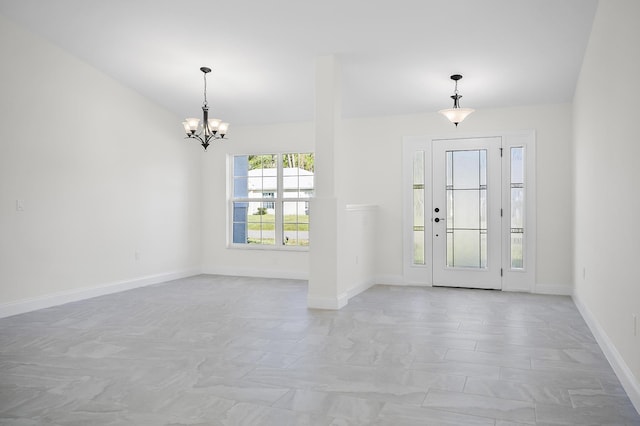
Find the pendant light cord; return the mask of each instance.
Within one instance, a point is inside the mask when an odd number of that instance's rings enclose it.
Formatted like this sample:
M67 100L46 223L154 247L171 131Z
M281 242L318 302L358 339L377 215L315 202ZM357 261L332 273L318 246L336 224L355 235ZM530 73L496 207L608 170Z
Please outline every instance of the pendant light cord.
M207 88L206 73L203 73L204 83L204 106L207 106Z

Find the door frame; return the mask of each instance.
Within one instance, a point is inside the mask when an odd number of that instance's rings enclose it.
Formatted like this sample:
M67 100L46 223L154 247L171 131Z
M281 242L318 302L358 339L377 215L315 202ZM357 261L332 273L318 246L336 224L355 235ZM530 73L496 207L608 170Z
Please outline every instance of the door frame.
M466 287L502 290L502 219L501 215L502 201L502 137L492 137L490 138L442 139L432 140L432 170L431 179L433 188L432 205L442 210L436 214L433 208L430 213L432 230L435 234L431 244L432 258L432 285L451 287ZM469 268L456 266L447 267L448 228L451 225L448 220L447 185L447 169L446 152L467 152L469 151L478 152L478 162L480 158L479 151L485 151L485 165L486 235L487 263L483 268L478 265ZM445 217L438 224L433 221L434 217Z
M502 278L502 289L506 291L518 291L533 292L535 288L536 254L536 137L534 129L513 132L503 131L487 133L452 134L425 136L408 136L403 138L402 170L402 191L403 284L408 285L429 286L433 285L432 244L433 238L431 220L433 195L431 178L432 174L432 141L443 139L466 139L498 137L502 138L503 157L502 162L502 208L504 213L501 228L502 247L501 260L503 273ZM510 177L510 153L511 147L525 147L525 225L524 268L515 270L510 267L510 234L511 188L506 177ZM424 265L416 265L413 261L413 157L416 150L424 153L425 174L424 197L425 223L424 229L425 247Z

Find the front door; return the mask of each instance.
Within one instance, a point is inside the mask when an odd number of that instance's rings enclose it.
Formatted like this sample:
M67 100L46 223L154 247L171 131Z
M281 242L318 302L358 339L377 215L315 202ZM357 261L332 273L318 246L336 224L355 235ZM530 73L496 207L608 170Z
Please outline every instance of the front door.
M431 214L433 261L433 285L438 286L465 287L489 289L501 289L501 169L501 151L502 139L498 137L457 139L443 139L433 140L432 150L432 174L433 188Z

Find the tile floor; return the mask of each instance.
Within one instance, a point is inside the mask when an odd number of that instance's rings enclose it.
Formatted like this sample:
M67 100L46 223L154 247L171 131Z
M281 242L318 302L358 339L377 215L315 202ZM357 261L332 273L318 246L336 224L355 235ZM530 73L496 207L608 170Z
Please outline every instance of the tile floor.
M355 298L341 311L307 310L305 281L209 276L204 275L0 319L0 425L495 425L640 425L640 418L569 297L458 289L375 286Z

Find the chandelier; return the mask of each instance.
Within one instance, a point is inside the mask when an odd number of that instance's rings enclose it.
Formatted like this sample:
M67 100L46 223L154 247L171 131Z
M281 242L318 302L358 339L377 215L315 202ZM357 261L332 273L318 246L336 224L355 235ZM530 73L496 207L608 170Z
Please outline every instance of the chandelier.
M456 127L461 122L469 115L476 110L469 108L461 108L459 105L459 100L462 96L458 94L458 90L457 86L460 79L462 79L462 75L458 74L453 74L450 78L455 81L455 89L454 93L451 97L454 101L453 108L437 111L447 117Z
M202 107L203 115L202 121L197 118L186 118L183 123L187 138L198 139L205 150L210 145L210 141L215 140L224 139L230 124L216 118L208 119L208 111L206 77L207 73L211 73L211 68L205 67L201 67L200 69L203 73L204 79L204 102Z

